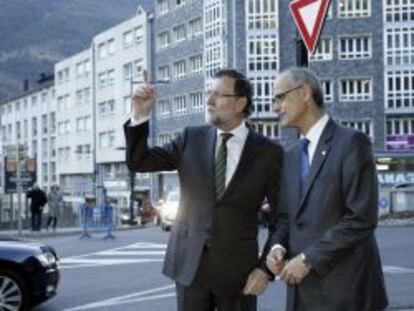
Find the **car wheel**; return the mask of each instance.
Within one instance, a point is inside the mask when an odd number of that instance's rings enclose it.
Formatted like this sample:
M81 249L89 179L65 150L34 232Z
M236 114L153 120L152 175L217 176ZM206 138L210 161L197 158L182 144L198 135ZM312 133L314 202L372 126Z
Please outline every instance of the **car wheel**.
M16 273L12 271L4 270L0 269L0 305L1 309L17 311L29 310L29 294L26 282L23 279L23 278Z

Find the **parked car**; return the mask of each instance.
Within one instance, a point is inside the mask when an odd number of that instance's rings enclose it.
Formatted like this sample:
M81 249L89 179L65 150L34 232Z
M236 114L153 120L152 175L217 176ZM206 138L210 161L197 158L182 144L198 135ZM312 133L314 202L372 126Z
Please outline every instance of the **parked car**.
M179 202L179 192L170 192L167 197L165 201L162 205L160 211L160 218L161 228L163 231L167 231L171 229L172 224L175 219L178 210Z
M60 278L59 269L59 260L55 250L51 247L40 243L4 237L0 237L0 310L28 310L56 295Z

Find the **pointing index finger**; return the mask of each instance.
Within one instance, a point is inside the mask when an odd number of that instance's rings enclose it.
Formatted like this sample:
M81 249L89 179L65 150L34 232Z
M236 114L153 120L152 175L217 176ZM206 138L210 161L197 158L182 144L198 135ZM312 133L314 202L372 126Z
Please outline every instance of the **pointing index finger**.
M143 70L143 80L145 85L148 85L149 83L148 79L148 75L147 70Z

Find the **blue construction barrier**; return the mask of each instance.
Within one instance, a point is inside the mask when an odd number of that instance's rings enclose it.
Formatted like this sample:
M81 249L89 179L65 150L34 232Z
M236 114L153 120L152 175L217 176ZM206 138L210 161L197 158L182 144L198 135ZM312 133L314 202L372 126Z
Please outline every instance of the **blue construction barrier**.
M113 232L116 228L117 223L116 210L111 204L106 204L99 206L95 207L84 203L80 205L79 212L80 226L82 229L82 233L79 239L89 238L93 237L90 232L91 228L95 231L98 229L102 229L106 234L103 239L115 239Z

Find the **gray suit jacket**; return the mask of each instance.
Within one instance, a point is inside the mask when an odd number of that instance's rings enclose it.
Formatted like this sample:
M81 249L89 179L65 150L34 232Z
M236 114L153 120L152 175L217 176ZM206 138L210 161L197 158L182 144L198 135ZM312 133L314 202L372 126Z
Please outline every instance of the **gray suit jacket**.
M281 244L287 248L289 258L303 252L313 268L302 284L296 287L288 287L288 299L287 310L294 310L293 304L298 295L308 311L364 311L383 310L387 304L387 300L380 257L374 233L377 223L377 177L370 141L363 133L338 125L330 119L321 136L310 169L309 178L304 196L300 199L300 149L297 144L285 154L280 212L275 233L272 239L272 244Z
M273 210L276 211L279 194L279 186L283 153L281 147L274 142L250 130L236 171L223 196L219 201L215 201L214 188L214 161L216 134L216 129L211 126L190 127L185 129L182 135L169 144L162 147L149 148L147 144L148 132L148 122L132 128L126 122L125 129L127 148L127 164L130 170L141 172L148 172L166 170L177 170L180 182L181 194L177 217L171 231L165 258L163 272L177 282L188 286L193 282L206 241L211 245L209 250L210 266L210 281L216 293L227 295L239 294L250 271L258 266L266 271L265 260L268 249L267 243L259 260L258 255L258 245L257 241L258 227L258 211L265 197L267 197Z

